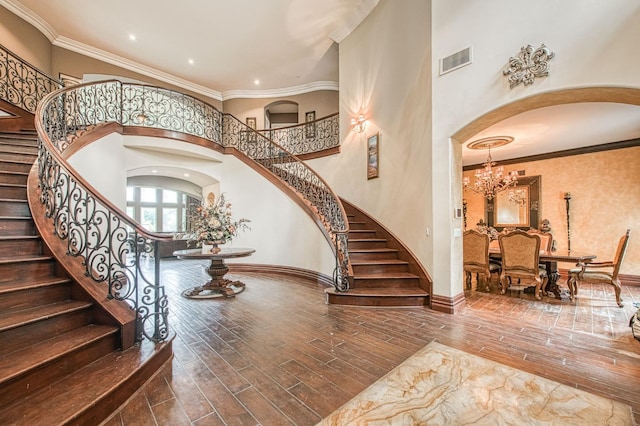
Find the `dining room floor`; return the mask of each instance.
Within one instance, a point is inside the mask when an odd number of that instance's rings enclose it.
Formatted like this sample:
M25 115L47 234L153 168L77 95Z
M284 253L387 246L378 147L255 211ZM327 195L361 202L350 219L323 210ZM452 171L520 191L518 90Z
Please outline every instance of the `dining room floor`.
M311 280L261 273L229 273L230 277L246 282L247 288L234 298L194 300L182 297L180 292L207 278L200 261L162 259L161 272L169 296L170 324L175 333L173 359L125 405L106 421L106 425L315 425L430 343L434 342L632 406L636 422L640 425L640 343L632 337L627 321L635 309L632 303L640 301L640 287L623 287L624 308L616 307L613 290L597 285L583 284L576 302L545 297L541 301L521 292L465 291L466 305L459 314L450 315L423 308L369 308L325 305L323 286Z

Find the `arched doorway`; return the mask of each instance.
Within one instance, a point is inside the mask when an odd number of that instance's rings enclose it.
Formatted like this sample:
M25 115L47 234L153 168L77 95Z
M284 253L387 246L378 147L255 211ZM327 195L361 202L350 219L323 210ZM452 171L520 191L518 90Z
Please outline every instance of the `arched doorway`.
M286 100L279 100L281 101L276 101L269 104L264 107L265 125L265 129L274 129L294 125L299 123L299 107L297 102Z

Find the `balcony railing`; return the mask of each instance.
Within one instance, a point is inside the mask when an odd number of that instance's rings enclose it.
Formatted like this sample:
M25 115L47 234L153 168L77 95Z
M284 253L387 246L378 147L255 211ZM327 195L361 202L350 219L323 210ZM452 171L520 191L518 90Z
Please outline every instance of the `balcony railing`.
M259 130L259 132L267 138L271 140L292 154L298 156L305 154L321 152L333 148L339 147L339 115L336 113L317 120L301 124L274 129Z
M30 64L0 44L0 98L10 103L31 113L35 113L37 107L41 100L49 93L62 87L61 83L50 77L45 73Z

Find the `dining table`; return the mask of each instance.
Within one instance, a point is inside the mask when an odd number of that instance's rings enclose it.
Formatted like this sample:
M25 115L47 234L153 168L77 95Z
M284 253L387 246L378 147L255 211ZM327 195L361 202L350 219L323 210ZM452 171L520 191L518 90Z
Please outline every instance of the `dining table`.
M558 269L558 263L572 263L579 267L584 266L595 259L597 255L571 250L540 250L539 259L539 263L544 264L547 274L548 280L543 293L548 295L551 293L558 299L563 299L563 291L558 284L560 276ZM501 260L501 254L500 249L495 247L490 247L489 252L490 259ZM568 298L568 287L564 292Z

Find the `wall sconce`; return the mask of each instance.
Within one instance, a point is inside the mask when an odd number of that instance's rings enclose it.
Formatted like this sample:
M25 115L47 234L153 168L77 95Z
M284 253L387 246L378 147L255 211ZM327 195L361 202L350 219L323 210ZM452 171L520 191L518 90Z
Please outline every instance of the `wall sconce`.
M360 114L357 118L352 118L350 123L352 127L352 131L356 132L357 133L363 133L366 127L366 120L364 116L365 115Z

